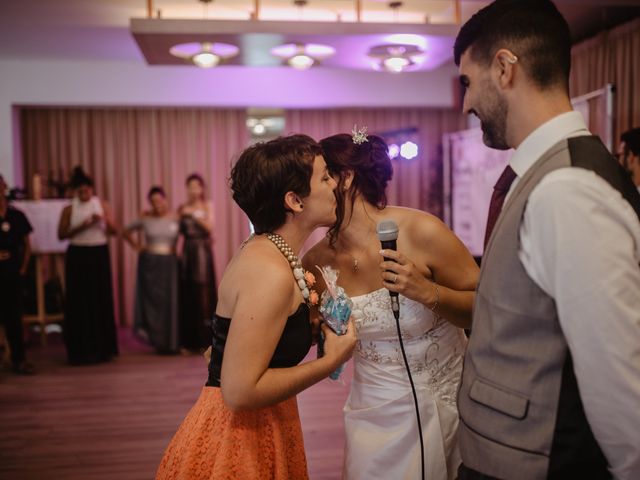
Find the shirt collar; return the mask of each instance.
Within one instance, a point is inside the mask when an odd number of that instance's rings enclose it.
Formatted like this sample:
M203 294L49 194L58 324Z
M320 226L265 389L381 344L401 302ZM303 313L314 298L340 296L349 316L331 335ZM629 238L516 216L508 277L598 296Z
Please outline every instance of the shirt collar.
M519 178L522 178L531 166L550 148L557 143L564 139L575 136L590 135L581 113L576 111L571 111L559 115L544 123L531 133L525 139L515 151L510 161L511 166Z

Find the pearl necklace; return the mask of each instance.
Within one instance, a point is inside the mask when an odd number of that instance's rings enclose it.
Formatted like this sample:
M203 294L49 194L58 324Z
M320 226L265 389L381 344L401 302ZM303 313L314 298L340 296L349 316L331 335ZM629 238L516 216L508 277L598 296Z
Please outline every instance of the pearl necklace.
M311 288L315 282L312 275L305 271L299 259L292 249L280 235L273 233L267 233L266 236L270 241L274 243L288 261L293 272L294 277L305 301L309 305L315 305L318 301L317 293Z

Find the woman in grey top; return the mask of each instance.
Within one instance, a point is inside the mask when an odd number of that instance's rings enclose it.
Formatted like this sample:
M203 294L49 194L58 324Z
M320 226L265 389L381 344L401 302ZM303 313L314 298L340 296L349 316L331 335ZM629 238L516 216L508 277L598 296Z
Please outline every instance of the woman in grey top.
M147 197L151 206L151 210L142 214L140 218L126 227L124 237L139 253L136 290L134 332L149 342L160 353L176 353L179 347L178 328L178 262L175 250L176 243L179 232L179 220L169 209L165 193L162 187L155 186L150 189ZM137 240L132 234L136 229L143 232L144 241Z

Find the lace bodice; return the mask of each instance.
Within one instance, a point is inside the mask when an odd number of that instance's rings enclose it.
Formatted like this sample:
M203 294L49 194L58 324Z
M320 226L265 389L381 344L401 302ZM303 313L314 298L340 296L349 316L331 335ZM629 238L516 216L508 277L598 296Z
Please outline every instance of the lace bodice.
M413 374L428 375L427 386L444 401L454 403L459 380L466 341L463 331L445 320L433 314L428 307L400 295L400 324L406 354ZM386 373L403 382L407 381L403 359L397 334L396 322L392 312L388 290L383 288L364 295L353 297L353 314L358 337L355 360L356 376L369 370L374 364Z

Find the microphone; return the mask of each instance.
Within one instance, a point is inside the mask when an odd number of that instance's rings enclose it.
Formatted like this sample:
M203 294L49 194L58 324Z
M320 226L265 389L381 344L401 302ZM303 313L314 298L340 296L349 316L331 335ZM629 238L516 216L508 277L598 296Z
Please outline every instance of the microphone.
M377 223L377 235L380 241L382 249L397 250L397 241L399 229L396 223L392 220L385 220ZM397 320L399 317L399 301L397 292L390 291L391 305L394 316ZM386 257L385 260L395 261Z

